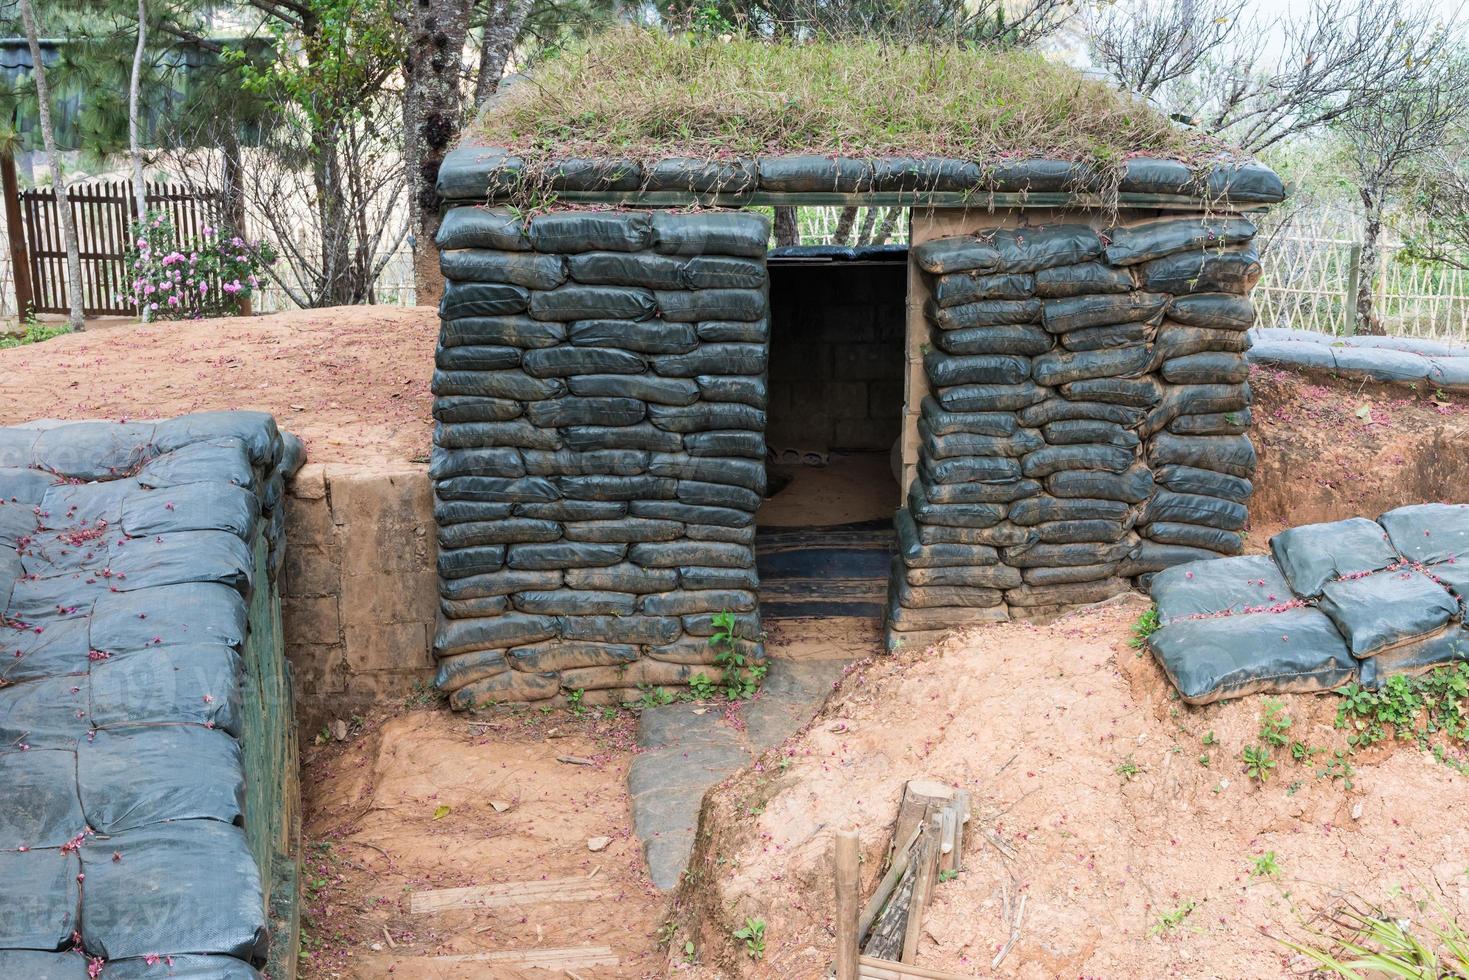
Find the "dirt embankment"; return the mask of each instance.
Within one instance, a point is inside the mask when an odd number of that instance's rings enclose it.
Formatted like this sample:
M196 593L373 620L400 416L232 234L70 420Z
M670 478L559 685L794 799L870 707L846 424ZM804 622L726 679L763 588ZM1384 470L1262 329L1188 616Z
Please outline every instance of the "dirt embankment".
M1362 516L1374 517L1388 509L1408 503L1469 500L1469 397L1437 393L1430 389L1307 377L1295 372L1255 366L1249 379L1255 395L1252 436L1260 460L1250 504L1252 530Z
M818 977L832 956L831 833L841 828L862 834L864 894L875 886L905 781L923 776L969 788L976 803L959 878L939 886L925 922L919 964L968 974L1038 978L1060 976L1271 976L1309 972L1276 937L1306 937L1303 924L1352 896L1364 903L1390 902L1397 893L1437 903L1462 921L1469 908L1469 781L1409 744L1352 754L1352 789L1327 766L1346 741L1333 724L1337 697L1283 697L1290 737L1314 750L1309 762L1272 749L1277 765L1263 785L1244 775L1241 750L1259 743L1265 699L1257 697L1200 708L1180 704L1157 666L1128 645L1129 626L1147 603L1138 597L1041 627L1007 623L958 634L931 651L883 659L850 676L804 733L706 796L690 880L679 894L677 913L698 947L704 976ZM750 916L766 921L766 955L757 963L731 935ZM991 961L1009 937L1021 895L1026 899L1017 943L996 972Z
M302 437L312 462L427 461L432 431L430 382L439 322L434 308L357 306L281 313L268 316L138 324L121 321L99 321L85 332L0 352L0 426L41 418L88 419L164 418L199 410L246 409L273 412L280 426Z

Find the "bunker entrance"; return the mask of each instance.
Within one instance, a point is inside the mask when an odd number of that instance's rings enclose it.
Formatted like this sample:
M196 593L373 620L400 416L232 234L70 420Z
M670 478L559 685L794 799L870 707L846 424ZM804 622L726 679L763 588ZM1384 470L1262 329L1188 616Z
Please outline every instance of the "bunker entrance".
M892 517L900 502L899 447L904 401L905 304L907 276L906 245L859 248L816 246L778 248L769 253L770 307L769 399L767 414L767 497L757 515L757 561L763 619L821 617L881 618L888 585L893 538Z

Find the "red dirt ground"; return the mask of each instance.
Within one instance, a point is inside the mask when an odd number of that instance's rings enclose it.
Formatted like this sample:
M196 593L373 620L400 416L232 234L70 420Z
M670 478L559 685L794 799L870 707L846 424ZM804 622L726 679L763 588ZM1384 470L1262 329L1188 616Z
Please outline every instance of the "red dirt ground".
M40 418L92 419L161 418L204 409L252 409L273 412L281 426L303 438L311 461L367 463L378 461L428 460L432 431L430 381L439 320L430 307L360 306L340 309L306 310L256 317L139 324L126 321L97 321L85 332L0 352L0 425Z

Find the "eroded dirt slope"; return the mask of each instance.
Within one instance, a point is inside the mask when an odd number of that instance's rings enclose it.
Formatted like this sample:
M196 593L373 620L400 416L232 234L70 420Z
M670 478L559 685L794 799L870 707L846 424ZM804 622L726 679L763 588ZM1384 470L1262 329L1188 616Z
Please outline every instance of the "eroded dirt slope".
M1389 901L1396 891L1440 903L1461 920L1469 910L1469 781L1408 744L1355 754L1352 790L1325 769L1345 737L1332 725L1337 697L1283 697L1292 737L1321 752L1302 764L1275 750L1277 766L1263 785L1244 776L1241 749L1258 743L1264 699L1257 697L1195 709L1174 701L1161 671L1127 645L1129 627L1146 603L1137 598L1040 627L1012 623L957 634L932 651L881 660L850 676L806 732L706 797L692 879L680 892L678 913L698 945L705 976L815 977L832 956L831 833L853 827L863 836L865 894L873 889L905 780L922 776L968 787L976 803L961 876L939 887L925 927L918 963L968 974L1012 976L1268 976L1309 973L1275 937L1304 934L1300 924L1351 895L1366 903ZM749 915L767 921L765 958L755 963L729 936ZM990 961L1009 937L1021 895L1026 901L1015 946L993 974ZM1271 852L1279 873L1255 875L1255 860Z

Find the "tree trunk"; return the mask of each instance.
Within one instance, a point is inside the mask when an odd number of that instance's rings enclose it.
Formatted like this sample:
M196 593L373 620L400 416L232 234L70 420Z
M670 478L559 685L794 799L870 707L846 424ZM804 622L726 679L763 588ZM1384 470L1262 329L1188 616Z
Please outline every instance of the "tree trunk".
M476 115L483 110L485 104L497 91L510 56L532 7L532 0L495 0L483 31L480 64L475 87L473 108Z
M72 329L79 331L85 328L82 301L81 270L78 240L63 176L61 156L56 143L49 102L49 90L31 0L20 0L20 10L32 58L34 79L36 84L39 120L44 145L53 177L57 210L59 214L67 255L69 318Z
M796 206L779 206L775 209L775 235L777 247L800 245L800 234Z
M417 302L421 305L436 304L444 289L433 244L439 221L436 181L446 152L461 131L464 111L460 82L472 0L419 0L409 21L403 68L404 80L403 102L405 162L409 183L410 225L413 232L413 263Z
M857 244L862 246L871 245L874 229L880 209L876 207L868 207L864 216L857 238Z
M347 202L344 194L340 162L341 129L329 125L313 130L311 152L319 222L321 231L321 280L312 298L312 305L319 307L351 305L354 293L350 272L351 227L347 217Z
M1383 335L1385 331L1379 315L1380 311L1374 310L1374 301L1378 271L1379 240L1383 221L1383 197L1368 189L1362 189L1361 196L1364 206L1365 221L1356 301L1356 333L1368 335Z
M146 0L138 0L137 39L130 78L128 127L133 190L138 217L140 221L147 217L146 189L139 126L141 77L144 59L146 36Z
M888 242L895 230L896 226L904 211L902 207L895 206L888 209L872 240L871 244L880 245Z
M840 245L850 245L853 230L856 220L858 208L854 206L849 206L842 209L833 237L833 244Z

